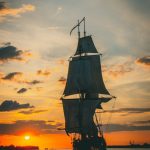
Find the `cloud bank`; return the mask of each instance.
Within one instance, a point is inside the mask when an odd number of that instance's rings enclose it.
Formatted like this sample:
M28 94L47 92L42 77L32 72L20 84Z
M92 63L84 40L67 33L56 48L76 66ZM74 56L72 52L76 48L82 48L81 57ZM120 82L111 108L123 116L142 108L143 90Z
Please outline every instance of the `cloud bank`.
M46 112L48 110L37 110L29 109L31 110L21 111L19 113L26 115L34 114L39 113Z
M0 126L0 134L18 135L25 132L31 132L31 133L39 135L42 134L63 133L61 132L65 133L63 132L65 131L59 130L64 128L64 125L65 124L52 121L36 120L18 120L10 124L5 123L1 123ZM139 131L150 130L150 126L144 126L146 125L139 126L123 124L105 124L104 123L103 128L105 132L110 132L127 131Z
M21 72L10 72L12 73L8 73L8 74L4 76L1 72L0 78L1 76L0 80L3 81L9 81L18 83L22 83L30 85L34 85L38 84L43 83L42 81L34 79L35 80L31 80L25 79L24 74ZM22 91L25 92L28 90L24 91L26 90L24 89L21 90L22 93Z
M27 59L25 58L31 56L31 53L30 52L26 50L27 51L19 50L18 49L18 48L14 46L11 45L11 43L6 43L1 47L0 48L0 64L6 63L7 62L16 60L19 61L24 61Z
M56 129L62 126L62 123L58 123L53 121L35 120L17 120L17 121L11 124L3 123L0 124L0 134L18 135L20 135L22 133L29 132L30 132L30 133L39 135L42 134L59 133L62 131L59 131Z
M128 114L135 113L141 113L150 112L150 108L119 108L121 109L110 110L106 110L103 112L110 113L130 113Z
M150 126L143 125L139 126L138 124L138 126L134 125L120 124L104 124L103 127L104 131L107 132L111 132L126 131L139 131L150 130Z
M7 16L18 17L20 17L21 14L28 12L34 11L35 10L35 6L30 4L23 4L22 7L18 8L11 8L9 7L7 2L3 1L1 2L0 3L0 21L5 21Z
M2 102L0 106L0 112L9 111L21 109L29 108L33 108L34 107L29 104L30 103L23 104L19 104L18 102L10 100L6 100Z
M38 70L37 73L37 75L46 76L48 76L52 73L48 70Z

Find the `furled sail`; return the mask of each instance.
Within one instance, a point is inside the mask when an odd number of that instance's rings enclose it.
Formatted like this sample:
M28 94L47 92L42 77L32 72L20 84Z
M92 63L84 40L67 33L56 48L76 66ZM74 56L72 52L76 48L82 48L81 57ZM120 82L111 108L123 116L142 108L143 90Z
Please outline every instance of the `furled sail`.
M65 128L67 133L82 133L90 135L94 135L98 133L97 129L96 125L95 125L93 120L93 116L95 112L95 110L99 102L99 100L93 100L95 101L87 100L82 101L79 99L77 100L62 100L63 104L65 119Z
M94 44L91 36L87 36L85 37L79 38L77 49L75 55L78 55L84 53L98 53L96 48Z
M101 71L100 58L100 56L98 55L88 55L90 56L73 57L71 61L70 61L68 74L66 86L64 91L64 95L66 96L81 93L94 93L105 94L109 95L109 93L104 84Z

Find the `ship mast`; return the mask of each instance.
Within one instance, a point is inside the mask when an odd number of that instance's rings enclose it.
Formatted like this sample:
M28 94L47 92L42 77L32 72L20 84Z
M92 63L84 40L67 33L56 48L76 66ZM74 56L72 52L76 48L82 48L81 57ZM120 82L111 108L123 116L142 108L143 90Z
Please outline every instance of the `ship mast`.
M74 29L78 28L78 43L76 51L69 61L69 67L66 85L63 93L62 100L64 112L65 120L65 129L67 133L68 134L77 133L81 135L81 141L87 138L94 137L98 137L98 131L102 137L102 133L99 124L97 127L95 124L93 119L94 115L95 115L97 124L98 124L98 120L96 114L95 114L95 110L101 108L101 103L110 101L113 97L111 96L109 92L106 88L103 80L101 66L100 55L101 55L97 50L95 46L91 36L87 36L86 34L85 25L85 16L80 22L79 19L77 25L74 26L70 32L70 36L71 35ZM80 26L82 22L84 26L83 37L80 37ZM99 95L103 95L103 97L101 96Z

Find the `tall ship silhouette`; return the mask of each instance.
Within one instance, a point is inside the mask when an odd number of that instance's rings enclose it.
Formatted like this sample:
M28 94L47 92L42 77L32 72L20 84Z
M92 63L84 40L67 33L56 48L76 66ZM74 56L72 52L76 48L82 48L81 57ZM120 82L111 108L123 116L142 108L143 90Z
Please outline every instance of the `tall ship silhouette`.
M96 109L102 109L101 103L106 103L115 97L111 95L105 86L102 75L101 64L100 60L101 54L97 50L95 46L91 36L86 36L85 25L85 16L80 22L79 19L77 25L71 30L70 35L74 29L78 28L78 42L77 49L74 55L69 58L69 67L67 79L65 88L63 94L61 98L63 106L65 121L65 130L67 134L72 137L72 142L73 150L106 150L107 146L104 138L100 123L97 117ZM80 26L83 22L84 28L83 37L80 36Z

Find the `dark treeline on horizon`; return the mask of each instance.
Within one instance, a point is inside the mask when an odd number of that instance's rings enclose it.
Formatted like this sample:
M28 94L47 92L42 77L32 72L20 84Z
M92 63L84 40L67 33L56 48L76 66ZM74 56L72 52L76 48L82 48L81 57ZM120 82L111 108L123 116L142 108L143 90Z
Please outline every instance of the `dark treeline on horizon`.
M15 145L4 146L0 145L0 150L39 150L39 147L37 146L13 146ZM150 144L149 143L146 143L142 144L137 144L123 145L108 145L107 148L150 148Z
M37 146L13 146L15 145L3 146L1 144L0 149L1 150L39 150L39 147Z

